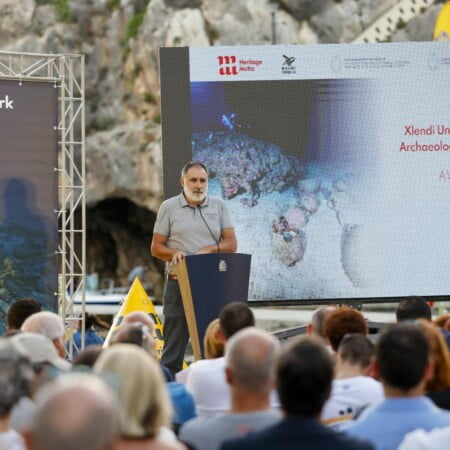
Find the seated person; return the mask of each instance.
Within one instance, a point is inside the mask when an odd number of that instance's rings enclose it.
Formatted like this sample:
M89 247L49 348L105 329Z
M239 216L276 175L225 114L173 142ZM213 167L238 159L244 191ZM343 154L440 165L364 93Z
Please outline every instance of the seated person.
M335 372L331 394L323 409L321 418L323 423L335 429L339 429L345 423L353 419L355 415L367 406L381 402L384 398L383 388L380 382L366 375L370 371L371 361L374 351L374 347L367 337L361 334L356 333L352 333L344 336L339 346L336 361Z
M424 333L417 323L403 322L389 327L383 331L376 347L376 355L374 367L374 372L383 384L386 398L380 403L363 411L359 418L343 429L348 435L369 440L377 450L397 449L406 434L418 428L429 430L450 425L450 413L436 407L431 400L424 395L427 382L433 377L433 369L428 342Z

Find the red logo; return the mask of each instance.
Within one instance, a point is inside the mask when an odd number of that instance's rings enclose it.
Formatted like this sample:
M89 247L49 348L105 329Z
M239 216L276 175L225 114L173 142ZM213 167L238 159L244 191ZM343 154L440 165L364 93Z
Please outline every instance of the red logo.
M217 59L218 59L219 67L219 73L221 76L228 75L237 75L238 71L236 63L236 57L234 56L218 56Z

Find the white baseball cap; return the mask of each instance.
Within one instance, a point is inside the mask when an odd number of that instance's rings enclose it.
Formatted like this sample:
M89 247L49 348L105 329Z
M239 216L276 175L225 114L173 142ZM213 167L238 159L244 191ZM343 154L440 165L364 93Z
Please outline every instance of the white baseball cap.
M11 341L27 355L33 365L34 364L47 363L64 372L67 372L71 370L71 364L59 356L53 343L49 338L41 334L28 332L23 332L10 337Z

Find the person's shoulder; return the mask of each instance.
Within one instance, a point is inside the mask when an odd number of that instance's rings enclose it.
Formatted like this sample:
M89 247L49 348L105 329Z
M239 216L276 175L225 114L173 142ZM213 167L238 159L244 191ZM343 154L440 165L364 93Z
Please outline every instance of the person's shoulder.
M164 200L161 204L160 208L168 208L179 205L180 201L180 194L177 195Z
M180 440L183 440L188 437L193 435L209 433L211 429L221 425L222 415L207 417L199 417L192 419L188 421L181 427L179 435Z
M369 376L360 375L349 379L351 380L353 379L355 383L363 385L375 385L377 386L382 384L377 380Z
M218 357L220 358L216 358L199 360L195 362L190 365L190 373L195 372L207 370L212 370L217 368L221 368L225 365L225 361L224 357Z
M371 377L365 376L356 376L352 377L343 379L337 379L333 380L333 386L337 386L340 387L345 386L345 389L348 389L348 386L369 387L376 387L381 386L380 382Z
M181 443L176 441L170 442L155 438L156 439L137 441L139 440L133 440L131 443L130 440L125 439L121 439L115 443L114 448L116 450L127 450L132 448L138 450L136 449L149 450L185 450L185 446Z
M352 436L349 436L344 433L336 431L333 431L335 436L335 441L336 443L335 448L336 450L340 449L344 450L372 450L374 449L373 445L369 442Z
M445 426L450 425L450 411L446 409L436 406L433 401L429 399L431 403L435 406L436 417L439 417L438 422L440 426Z
M180 442L175 441L173 442L159 442L158 445L160 446L155 446L155 450L186 450L186 447Z
M250 450L254 448L262 449L266 448L270 448L270 443L266 440L262 440L260 436L262 432L255 431L257 432L251 432L243 436L231 438L223 442L219 448L219 450Z
M204 431L204 426L205 418L198 417L188 421L182 425L180 429L178 434L178 438L182 441L188 441L192 436Z
M259 430L255 430L243 435L231 438L225 441L223 445L220 449L228 450L249 449L267 449L278 448L279 441L281 436L291 433L291 426L286 419L277 420L272 424L265 427ZM287 442L284 442L283 448L290 448Z
M450 427L445 427L443 428L437 428L429 432L427 432L422 429L415 430L407 434L399 446L399 450L422 450L447 448L450 437Z
M210 386L211 384L215 385L217 381L217 377L212 375L219 373L224 373L224 357L220 358L200 360L195 362L191 364L186 383L188 390L192 388L194 384L199 388L204 388L204 384Z
M172 419L172 423L183 424L191 420L197 416L195 401L192 394L187 389L185 385L178 382L170 381L172 382L165 383L173 406L174 412Z
M311 442L317 441L318 446L320 443L320 448L336 450L373 450L373 445L369 442L358 436L348 435L343 432L334 430L319 423L312 423L309 424L305 423L301 426L306 428L311 439ZM295 425L295 422L291 422L290 426Z
M348 425L347 424L341 429L346 432L349 431L349 434L354 431L358 432L360 430L379 429L377 428L382 427L386 420L387 420L384 412L387 408L385 406L385 400L381 400L380 402L366 407L361 413L356 420L350 421Z
M85 337L85 341L90 345L93 344L97 344L101 345L104 343L104 339L100 336L93 330L87 330Z
M365 417L364 417L359 416L358 419L350 421L344 424L340 430L344 433L349 435L351 436L355 433L359 433L360 429L364 430L371 427L370 418L369 416L369 423L366 423ZM364 410L363 413L365 412Z
M371 377L365 376L358 376L345 380L341 381L348 381L341 384L341 390L343 394L345 391L350 386L357 395L362 395L363 398L372 397L374 396L380 400L384 398L384 392L382 384L378 381Z
M421 400L421 405L423 413L423 417L428 419L436 425L434 426L445 426L450 425L450 411L446 409L440 407L435 404L431 398L427 396L423 396Z
M283 449L297 448L299 442L305 438L304 431L299 431L298 436L292 435L293 431L292 427L297 422L285 421L274 424L259 431L249 433L247 435L227 440L220 448L222 450L231 450L270 449L277 448L281 438L286 437L283 441ZM307 444L314 445L324 450L373 450L374 448L371 444L366 441L351 437L345 435L319 425L313 427L312 437L308 431L309 440ZM299 430L308 425L300 422Z

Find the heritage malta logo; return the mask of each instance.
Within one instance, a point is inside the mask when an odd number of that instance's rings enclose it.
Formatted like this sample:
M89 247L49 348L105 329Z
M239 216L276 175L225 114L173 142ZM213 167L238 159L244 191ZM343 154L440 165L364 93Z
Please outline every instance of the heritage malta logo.
M219 68L219 75L224 76L234 76L239 74L239 72L252 72L262 65L263 61L258 59L240 59L238 60L236 56L232 55L226 56L219 56L217 57Z

